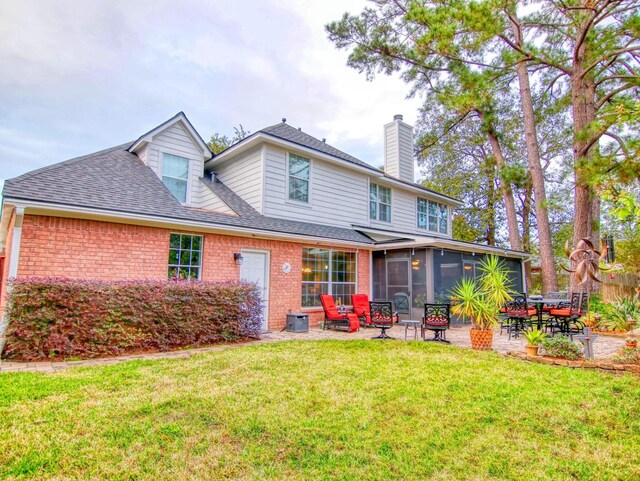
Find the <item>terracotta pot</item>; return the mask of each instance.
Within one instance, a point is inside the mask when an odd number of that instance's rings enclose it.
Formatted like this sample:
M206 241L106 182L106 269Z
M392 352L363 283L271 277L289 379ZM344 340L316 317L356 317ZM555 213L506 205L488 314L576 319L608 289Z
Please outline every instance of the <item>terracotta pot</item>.
M527 345L526 347L526 351L527 355L532 356L538 356L538 351L540 346L536 345L537 346Z
M471 343L472 349L477 350L492 350L493 330L482 330L474 328L471 328L469 332L470 332Z

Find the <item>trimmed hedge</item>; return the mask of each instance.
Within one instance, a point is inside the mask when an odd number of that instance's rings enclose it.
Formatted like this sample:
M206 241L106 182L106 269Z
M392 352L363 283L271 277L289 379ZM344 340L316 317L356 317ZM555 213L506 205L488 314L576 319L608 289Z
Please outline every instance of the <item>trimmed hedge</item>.
M26 278L12 280L8 305L9 323L3 357L28 360L75 357L86 358L118 354L135 349L162 351L185 346L199 346L249 337L257 337L260 330L261 299L257 285L243 282L151 281L119 281L115 282L76 280L61 278Z

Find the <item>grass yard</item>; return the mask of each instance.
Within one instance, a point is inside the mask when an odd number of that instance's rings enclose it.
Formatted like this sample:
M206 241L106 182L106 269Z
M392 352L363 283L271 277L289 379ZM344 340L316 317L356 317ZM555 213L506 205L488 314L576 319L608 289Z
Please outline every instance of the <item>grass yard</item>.
M10 479L277 479L412 480L438 479L591 480L640 480L640 378L629 375L622 376L524 363L494 354L417 342L319 341L254 345L203 354L189 359L133 362L110 366L72 369L53 374L0 374L0 477Z

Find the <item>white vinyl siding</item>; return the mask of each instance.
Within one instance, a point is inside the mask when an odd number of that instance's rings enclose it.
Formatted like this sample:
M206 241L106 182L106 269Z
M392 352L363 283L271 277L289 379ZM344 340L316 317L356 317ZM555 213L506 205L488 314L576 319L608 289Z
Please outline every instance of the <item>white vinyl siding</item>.
M309 204L289 201L287 181L288 169L286 151L267 146L266 155L264 215L281 218L342 227L349 227L353 224L366 225L368 220L368 178L364 175L316 158L311 158L312 170L310 178L310 189L311 195Z
M194 202L193 207L204 209L226 214L237 216L238 215L207 186L199 179L197 184L194 185L192 198L194 198Z
M403 232L413 232L417 230L415 221L416 215L416 194L408 192L395 188L393 192L393 218L392 223L394 228Z
M180 123L175 123L163 131L155 135L153 141L148 144L146 148L146 152L142 155L146 160L147 165L162 179L163 173L162 161L164 152L165 153L189 159L189 177L188 179L186 205L199 204L199 199L193 196L201 192L199 188L193 189L193 186L199 184L199 179L203 176L204 168L204 160L202 152L197 145L195 141Z
M414 173L413 144L413 140L412 129L405 124L399 124L399 136L400 140L399 147L400 160L399 171L399 178L410 182L414 182Z
M216 173L219 179L229 188L258 211L262 213L263 185L263 176L262 153L261 147L257 147L216 167Z
M410 182L414 182L414 176L413 141L413 132L411 126L401 122L393 122L384 126L385 158L385 172L389 175L402 180Z

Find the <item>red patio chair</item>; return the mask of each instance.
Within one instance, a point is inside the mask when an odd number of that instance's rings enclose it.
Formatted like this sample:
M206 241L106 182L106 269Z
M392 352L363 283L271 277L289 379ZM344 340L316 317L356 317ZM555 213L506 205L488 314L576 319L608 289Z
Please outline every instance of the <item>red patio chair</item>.
M585 324L578 319L584 314L581 308L582 301L586 296L574 292L571 296L571 304L559 306L550 310L549 313L552 318L551 327L552 336L558 329L561 334L565 334L572 338L574 334L580 334L584 333Z
M371 319L371 314L368 295L364 294L353 294L351 297L352 301L353 311L356 316L358 316L361 326L366 327L370 326L372 322Z
M350 333L358 330L360 326L359 318L353 313L340 313L336 306L333 298L331 295L323 294L320 298L325 314L325 318L323 326L323 330L328 327L331 328L346 328Z

